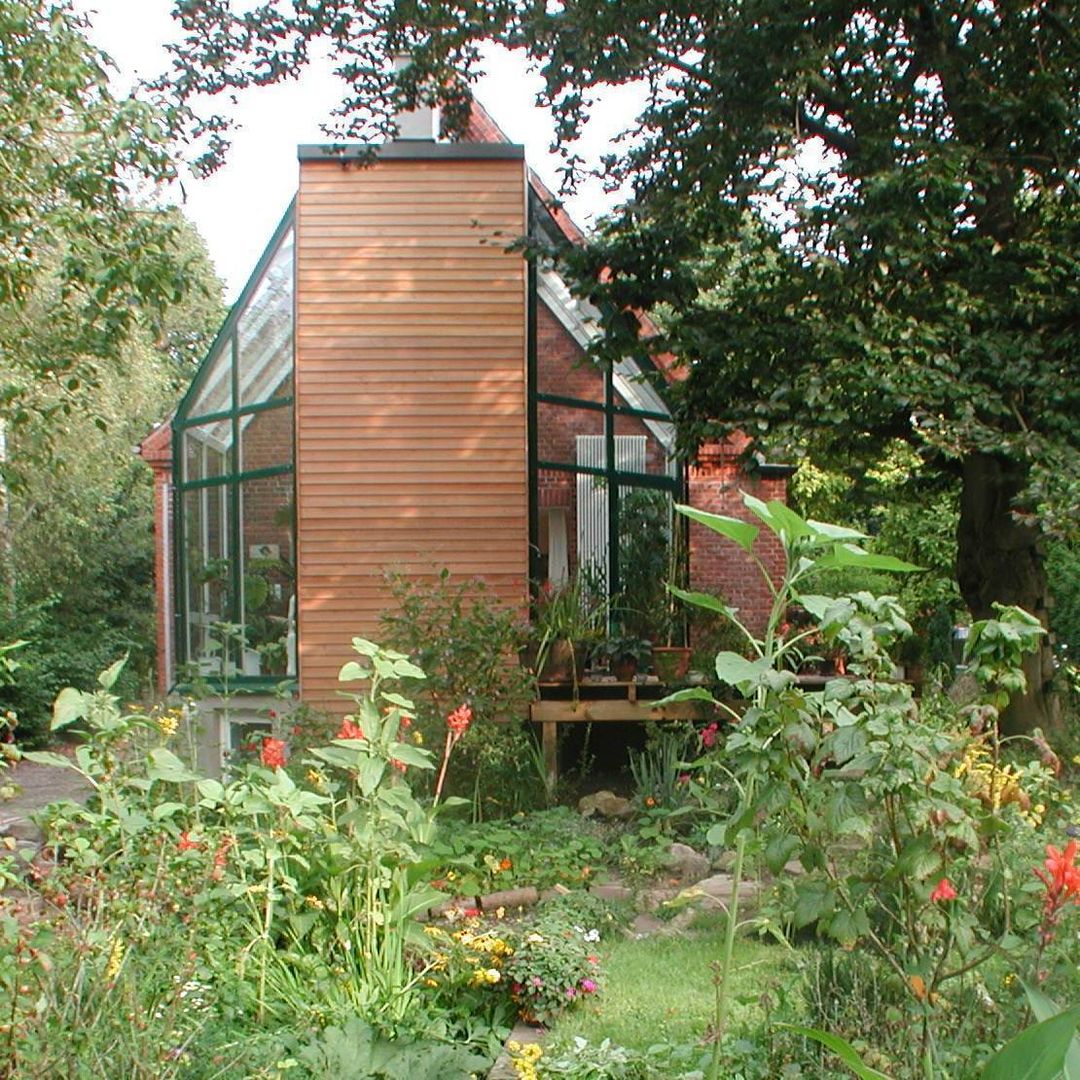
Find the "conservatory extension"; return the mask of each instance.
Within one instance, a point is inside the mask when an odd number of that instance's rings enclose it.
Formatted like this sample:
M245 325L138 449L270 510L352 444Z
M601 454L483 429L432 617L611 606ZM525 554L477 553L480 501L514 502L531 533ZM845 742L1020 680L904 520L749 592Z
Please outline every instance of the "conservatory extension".
M624 597L635 610L654 609L660 581L670 570L687 574L693 588L718 590L747 612L761 604L749 566L703 530L678 552L670 552L672 498L719 512L735 512L740 487L783 498L785 470L740 473L736 445L706 445L688 470L674 458L675 431L663 399L669 365L642 354L605 369L585 359L596 313L573 298L553 268L528 262L508 245L527 232L567 244L581 237L526 166L522 148L508 143L477 106L466 141L402 140L380 147L374 164L361 164L350 148L301 147L299 191L173 417L144 440L141 452L156 474L160 677L163 691L196 675L257 694L289 679L312 706L338 709L337 674L355 635L378 637L387 570L483 577L498 598L524 612L531 582L561 583L586 574L591 587Z

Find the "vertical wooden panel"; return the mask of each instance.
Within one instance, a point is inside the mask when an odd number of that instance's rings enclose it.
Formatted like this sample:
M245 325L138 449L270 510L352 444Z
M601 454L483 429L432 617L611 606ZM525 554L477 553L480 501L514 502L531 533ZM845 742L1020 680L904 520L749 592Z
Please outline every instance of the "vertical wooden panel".
M465 157L453 160L384 160L367 169L332 161L303 161L298 202L296 361L298 596L301 689L305 700L318 707L339 707L336 677L354 635L379 638L379 613L388 599L382 577L389 568L430 575L443 565L460 575L482 575L502 600L521 607L528 593L524 259L504 247L525 231L525 175L523 160L476 160Z

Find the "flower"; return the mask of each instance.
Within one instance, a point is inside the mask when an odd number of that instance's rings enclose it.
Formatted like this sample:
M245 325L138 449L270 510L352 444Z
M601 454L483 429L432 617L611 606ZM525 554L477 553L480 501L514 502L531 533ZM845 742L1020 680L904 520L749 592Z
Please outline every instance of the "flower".
M657 805L656 800L652 795L645 797L644 803L647 808L652 808Z
M472 709L466 704L462 704L447 717L447 727L455 738L460 738L467 730L470 725L473 718Z
M413 722L410 716L403 714L400 717L399 726L399 730L406 730L410 728Z
M394 758L389 762L393 768L402 773L405 773L407 768L406 764L398 759Z
M957 898L958 894L947 878L942 878L935 887L930 896L930 901L935 903L952 901Z
M590 994L596 992L598 988L598 984L593 980L589 978L585 978L580 982L581 990L585 993Z
M512 869L512 860L508 857L504 857L499 864L500 871L508 871Z
M178 851L182 852L190 850L201 850L202 845L196 841L191 839L188 831L184 831L180 834L177 846Z
M158 718L158 725L163 737L170 738L177 730L179 722L179 717L176 710L171 710Z
M1034 872L1044 884L1047 890L1046 907L1048 911L1059 907L1070 898L1076 903L1080 903L1080 867L1074 865L1079 845L1077 839L1071 839L1063 851L1059 851L1053 844L1046 847L1047 856L1044 862L1045 871L1035 867Z
M341 726L335 737L338 739L349 740L357 740L364 739L365 737L362 727L358 724L350 717L345 717L342 722Z
M260 756L262 764L268 768L281 768L286 764L285 745L283 740L265 736L262 741Z
M715 744L717 740L719 727L718 723L714 721L704 728L700 734L702 746L706 749L711 749Z

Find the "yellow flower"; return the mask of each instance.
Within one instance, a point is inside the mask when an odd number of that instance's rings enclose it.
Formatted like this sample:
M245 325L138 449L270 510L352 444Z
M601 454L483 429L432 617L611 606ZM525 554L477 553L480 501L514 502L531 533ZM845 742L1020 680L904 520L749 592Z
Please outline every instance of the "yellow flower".
M499 970L495 968L489 968L484 971L484 979L489 985L493 985L499 982L501 978L501 974Z
M424 741L422 733L419 731L415 731L412 737L415 744L422 747Z
M166 738L172 737L175 733L178 727L179 719L177 715L174 711L169 711L158 718L158 725L162 735Z
M125 955L125 948L119 937L113 940L104 974L106 979L111 981L119 974Z

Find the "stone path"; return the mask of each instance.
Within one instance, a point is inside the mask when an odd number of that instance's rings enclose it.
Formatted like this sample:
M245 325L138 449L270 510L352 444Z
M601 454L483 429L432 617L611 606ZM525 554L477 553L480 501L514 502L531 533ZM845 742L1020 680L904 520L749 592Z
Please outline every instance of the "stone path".
M79 774L72 770L23 760L4 773L4 784L11 783L18 788L16 795L11 799L0 802L0 841L9 836L19 848L36 848L41 840L41 831L31 819L32 815L51 803L63 800L84 802L92 789ZM60 748L56 751L68 756L72 751L68 748Z

